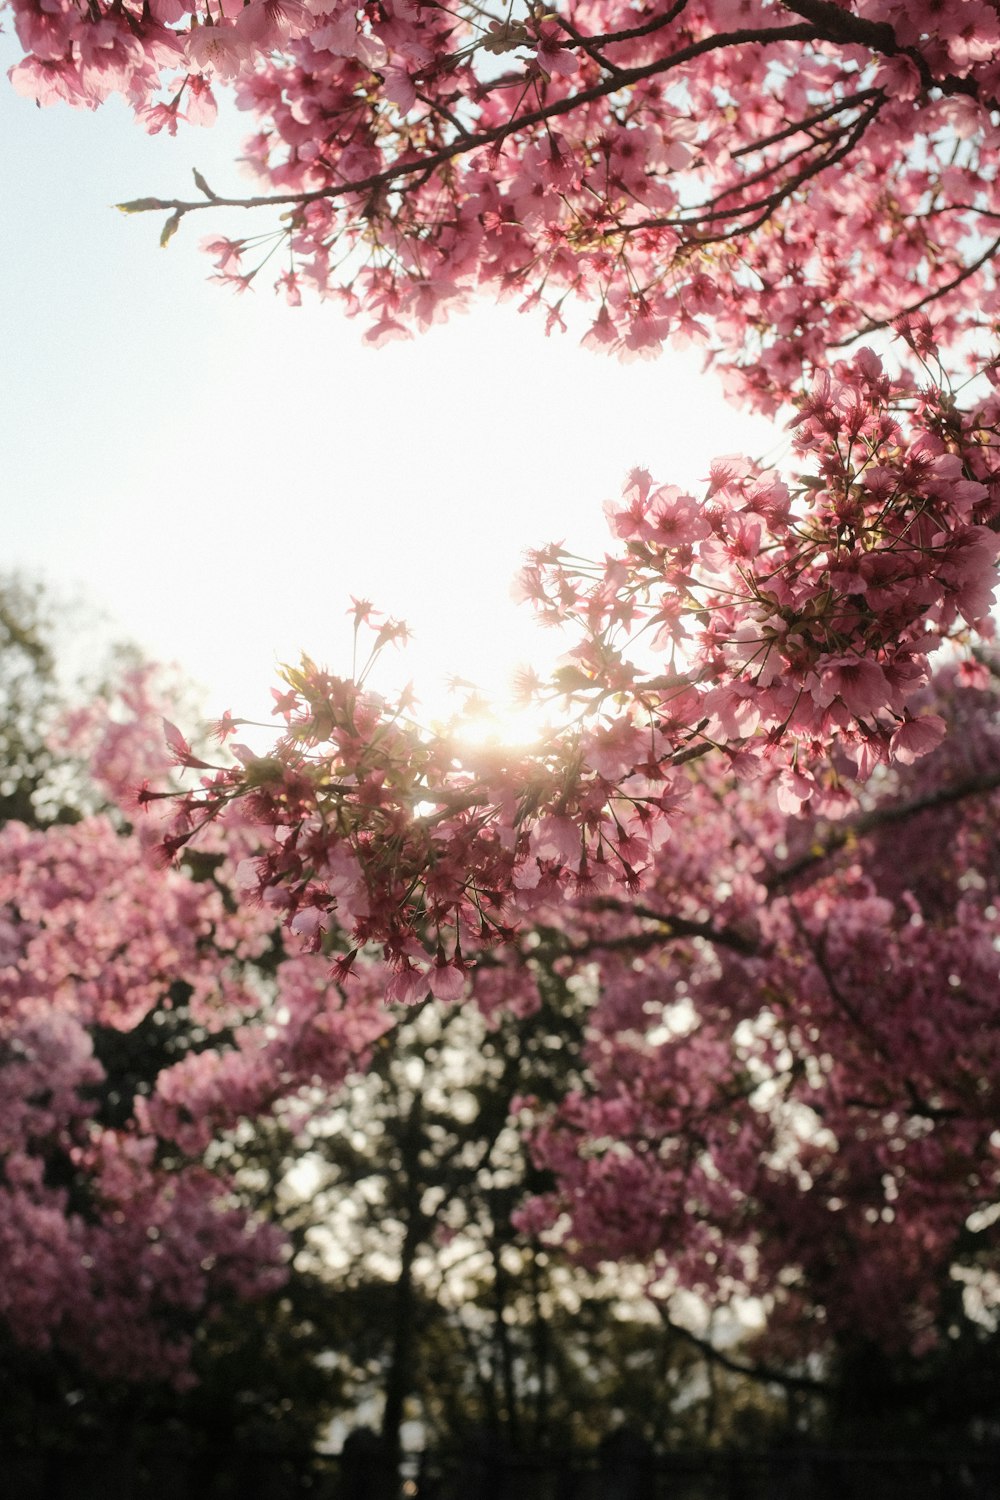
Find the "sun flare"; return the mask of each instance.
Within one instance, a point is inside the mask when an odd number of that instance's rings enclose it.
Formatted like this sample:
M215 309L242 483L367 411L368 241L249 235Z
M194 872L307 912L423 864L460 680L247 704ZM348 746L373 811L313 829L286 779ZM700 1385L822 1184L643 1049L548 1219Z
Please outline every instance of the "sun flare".
M473 747L507 746L517 748L534 746L551 735L556 727L552 705L539 703L515 704L477 699L475 705L457 714L449 723L449 733L458 744Z

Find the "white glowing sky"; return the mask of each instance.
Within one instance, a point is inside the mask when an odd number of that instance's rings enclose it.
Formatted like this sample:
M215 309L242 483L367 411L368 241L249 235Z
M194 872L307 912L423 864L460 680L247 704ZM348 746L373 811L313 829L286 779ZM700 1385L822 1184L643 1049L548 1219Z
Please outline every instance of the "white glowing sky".
M363 325L315 303L291 311L264 286L243 298L210 283L198 240L220 224L186 222L166 252L158 249L159 217L121 217L109 205L138 195L188 193L193 165L221 192L241 185L231 163L239 127L150 139L121 108L39 110L0 85L0 323L7 380L0 416L6 569L15 567L64 588L82 588L149 654L179 663L204 685L208 710L262 713L277 663L306 651L336 672L350 663L349 595L366 596L413 628L414 644L382 680L413 678L429 712L441 712L442 681L454 672L499 695L519 661L550 661L556 649L509 593L524 548L566 537L577 551L601 554L607 535L600 507L636 463L671 482L698 486L716 452L771 450L775 428L727 408L696 354L628 365L581 350L575 337L546 337L535 319L485 305L411 342L373 351L362 346ZM3 69L17 56L11 37L0 38Z

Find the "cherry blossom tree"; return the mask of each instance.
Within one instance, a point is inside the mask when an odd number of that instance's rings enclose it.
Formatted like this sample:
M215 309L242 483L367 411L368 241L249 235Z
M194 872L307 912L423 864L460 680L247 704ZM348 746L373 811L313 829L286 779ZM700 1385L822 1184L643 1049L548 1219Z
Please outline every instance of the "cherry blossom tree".
M421 730L410 701L380 698L366 668L343 679L305 659L275 696L280 735L268 756L242 746L230 715L218 727L236 766L167 731L173 762L195 775L183 795L153 772L136 796L149 821L122 844L97 831L88 860L130 892L140 846L216 861L245 900L232 911L215 884L161 871L163 930L149 922L147 899L123 894L147 973L161 975L179 943L198 1015L234 1028L233 1048L189 1052L135 1106L139 1129L196 1158L236 1114L264 1112L306 1085L334 1088L392 1020L382 1002L531 1007L538 963L577 967L593 988L587 1084L547 1112L524 1099L521 1120L556 1185L523 1209L525 1232L554 1235L582 1260L636 1260L666 1310L676 1288L713 1302L755 1297L768 1311L765 1355L781 1362L870 1343L915 1357L940 1338L949 1277L987 1323L995 1288L997 935L991 815L997 783L989 660L999 512L996 350L1000 12L992 0L680 0L634 5L588 0L554 7L256 0L194 11L183 0L11 2L26 58L12 72L22 92L91 107L122 93L150 131L210 121L221 86L254 118L247 154L261 189L247 198L218 192L197 173L191 200L136 199L125 210L165 214L162 243L192 219L239 208L264 229L207 241L219 278L240 290L271 274L292 303L315 293L369 318L374 342L420 329L483 290L543 309L551 332L577 302L593 314L586 343L629 357L696 340L736 396L792 421L792 456L782 473L735 455L717 459L699 496L635 471L607 512L614 542L604 559L586 560L557 544L529 558L521 587L538 612L579 637L552 681L524 689L559 706L564 727L533 748L472 750ZM9 834L15 941L34 984L80 985L88 1019L102 1023L143 1004L142 982L94 978L73 951L79 876L53 885L48 850L23 831ZM93 1132L76 1083L26 1112L17 1140L87 1136L82 1162L110 1204L127 1176L150 1244L174 1240L152 1164L113 1132ZM276 980L287 1025L243 1028L240 965L276 919L296 948ZM88 720L119 798L136 755L113 756L124 729L99 712ZM405 632L359 602L354 631L378 652ZM200 968L196 934L211 929L235 969ZM77 1080L94 1064L68 1021L59 1040ZM24 1167L30 1212L45 1214L53 1189ZM17 989L11 1002L22 1026L52 1001ZM233 1222L212 1209L205 1221L224 1248ZM48 907L15 882L33 868ZM204 1209L202 1177L180 1175Z
M190 1383L192 1355L213 1321L235 1302L251 1303L285 1284L288 1243L277 1225L249 1211L246 1195L227 1169L226 1135L324 1075L330 1088L363 1060L365 1046L390 1023L380 1006L366 1022L355 1008L340 1026L330 1011L323 960L294 956L279 976L271 915L232 902L226 854L205 848L182 871L164 864L152 825L133 830L123 788L168 770L156 674L146 667L128 674L118 692L63 714L48 736L56 754L89 764L93 778L79 809L68 803L50 823L7 820L0 829L0 1115L0 1237L9 1274L0 1301L0 1319L14 1343L28 1350L55 1351L98 1379ZM289 1016L280 1036L271 1019L278 1006Z
M65 827L35 828L9 821L0 832L0 908L3 912L2 1019L4 1066L2 1230L5 1260L11 1269L1 1311L17 1341L42 1348L56 1340L100 1374L183 1375L196 1321L221 1286L246 1295L283 1274L273 1233L226 1204L225 1186L195 1164L165 1172L154 1134L136 1132L133 1105L141 1110L150 1082L137 1082L135 1101L106 1091L107 1075L101 1065L102 1037L133 1032L150 1013L182 1003L196 1019L211 1011L213 1029L230 1023L242 1011L235 968L261 944L251 919L227 919L218 891L154 866L138 838L121 836L106 815L96 815ZM207 941L215 929L228 956L219 962Z
M294 1341L284 1398L299 1401L303 1365L325 1356L316 1376L329 1407L384 1398L383 1441L397 1459L404 1404L417 1398L429 1432L455 1441L483 1407L516 1435L575 1419L574 1403L554 1400L549 1368L563 1344L613 1360L616 1339L642 1350L664 1341L654 1324L619 1329L612 1299L591 1288L580 1328L565 1310L588 1280L515 1232L509 1218L526 1182L544 1187L551 1179L531 1166L508 1114L511 1096L528 1080L555 1103L577 1074L579 1019L560 980L548 1008L513 1003L508 982L481 986L482 1019L453 1007L410 1011L403 1026L379 1003L365 1026L327 982L327 958L282 954L271 914L232 903L232 857L199 848L181 869L165 868L151 829L132 830L113 794L167 769L154 673L126 677L119 691L62 717L57 750L85 757L104 790L78 783L83 805L48 823L8 820L0 831L0 902L4 938L0 1016L4 1134L0 1173L0 1233L11 1274L0 1307L0 1364L23 1395L3 1421L5 1447L101 1445L119 1417L139 1460L164 1429L181 1430L203 1469L202 1430L216 1408L223 1459L233 1425L226 1379L241 1393L240 1431L265 1408L273 1358L266 1349L249 1371L226 1355L230 1345L244 1357L258 1318L281 1324L290 1306L304 1310ZM600 1406L596 1359L582 1357L578 1400ZM315 1395L296 1420L306 1450L320 1402ZM320 1163L316 1188L302 1198L290 1180ZM543 1360L540 1393L518 1367L527 1359ZM560 1306L544 1317L539 1304L551 1287ZM401 1242L399 1273L389 1274L398 1228ZM326 1264L328 1245L347 1269ZM368 1201L381 1180L385 1198Z
M325 1353L325 1404L384 1396L383 1442L397 1456L405 1403L418 1399L428 1430L447 1443L487 1416L517 1440L571 1427L583 1409L598 1410L620 1348L673 1368L657 1421L684 1423L684 1375L697 1356L643 1320L622 1324L615 1294L513 1228L509 1217L526 1186L547 1187L552 1176L532 1166L509 1114L512 1095L527 1084L555 1106L579 1074L580 1010L563 978L483 968L474 1007L418 1007L401 1026L381 1004L380 967L373 964L375 1005L366 1024L328 982L328 958L282 953L272 914L232 902L233 864L244 836L237 825L172 869L159 856L156 827L132 823L137 783L170 775L162 725L163 675L145 667L68 713L43 693L51 724L42 767L78 759L59 806L52 796L0 829L0 902L4 939L0 1014L4 1139L0 1170L0 1223L11 1276L0 1310L0 1359L20 1397L3 1421L6 1446L99 1444L124 1425L137 1463L158 1431L183 1429L185 1450L207 1462L203 1428L214 1419L224 1445L232 1387L239 1391L239 1431L257 1414L264 1430L275 1355L266 1348L243 1369L260 1318L294 1350L283 1399L303 1391L301 1365ZM21 622L29 594L11 588L5 607L11 641L29 640L35 663L52 658L43 624ZM574 1395L552 1390L552 1369L565 1359L580 1369ZM297 1423L307 1441L323 1398L311 1385ZM298 1172L319 1173L315 1189L303 1199L288 1178ZM321 1248L332 1243L348 1270L332 1271ZM397 1229L402 1243L398 1273L389 1272ZM630 1401L643 1411L641 1373ZM370 1203L372 1184L381 1181L385 1198ZM27 784L35 779L26 732ZM282 1327L299 1308L300 1331Z
M526 1097L519 1120L532 1132L536 1159L555 1173L557 1190L523 1208L520 1221L592 1263L636 1260L668 1317L676 1294L693 1290L711 1307L753 1297L766 1314L756 1351L764 1366L804 1369L819 1349L859 1378L875 1352L912 1362L959 1335L966 1318L995 1332L997 1307L996 995L998 976L996 809L1000 786L995 683L983 673L964 685L957 667L936 679L933 702L956 731L935 756L875 778L861 810L841 820L784 812L758 779L735 784L707 760L689 769L689 810L657 864L659 875L636 902L611 896L582 902L575 920L564 908L546 939L549 963L582 965L594 997L585 1052L590 1079L553 1111ZM868 1401L885 1368L862 1383Z
M636 896L609 886L539 894L523 934L485 955L466 981L482 1035L471 1053L496 1057L502 1090L475 1074L490 1173L457 1188L445 1167L468 1136L439 1100L424 1103L397 1214L425 1259L436 1244L442 1279L450 1239L486 1234L478 1253L511 1273L512 1259L625 1271L663 1321L664 1336L771 1388L779 1381L833 1407L881 1352L901 1380L956 1337L983 1348L996 1303L996 807L1000 778L993 679L986 663L948 667L913 706L954 726L935 755L876 771L852 812L829 786L820 816L793 798L783 808L767 776L714 755L683 762L683 809ZM273 962L274 911L231 901L237 861L258 835L254 824L213 825L186 868L165 868L157 846L171 803L153 800L137 833L112 810L39 830L11 822L0 832L5 926L3 1228L12 1277L3 1322L25 1348L55 1348L97 1374L185 1381L197 1328L217 1307L260 1296L286 1273L280 1235L249 1218L227 1173L226 1135L270 1114L294 1124L333 1163L348 1143L322 1143L359 1089L392 1138L413 1133L416 1101L402 1036L362 1083L368 1050L396 1023L382 1001L387 965L371 951L357 956L353 993L330 981L333 930L319 951ZM70 717L63 735L89 756L106 792L166 776L164 743L147 676ZM691 1325L691 1308L762 1309L760 1337L727 1354ZM452 1002L441 998L403 1015L426 1038L447 1037ZM519 1181L535 1190L506 1226L519 1134L535 1164ZM445 1192L440 1224L423 1199L428 1188ZM412 1105L393 1120L390 1097L410 1088ZM478 1194L486 1194L483 1223L468 1216ZM512 1345L522 1336L518 1320L503 1323ZM558 1019L558 1069L547 1051ZM572 1299L586 1282L555 1283Z

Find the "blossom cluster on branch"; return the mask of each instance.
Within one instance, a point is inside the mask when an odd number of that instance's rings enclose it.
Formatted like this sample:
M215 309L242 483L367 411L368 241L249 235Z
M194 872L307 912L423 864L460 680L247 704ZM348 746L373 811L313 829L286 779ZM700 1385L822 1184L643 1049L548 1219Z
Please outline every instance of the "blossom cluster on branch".
M933 648L990 634L997 540L991 525L1000 509L994 396L962 414L947 391L890 381L876 355L866 350L820 377L800 405L794 437L801 471L791 483L739 457L717 461L703 501L635 473L609 516L620 549L593 565L553 547L534 557L521 583L544 617L579 628L582 637L551 685L573 723L537 750L474 752L421 732L401 706L304 662L276 704L286 729L268 758L238 748L239 764L215 772L177 740L177 760L204 773L170 823L165 846L175 852L238 803L242 817L261 827L262 852L241 864L240 882L317 949L332 927L349 936L336 978L348 983L357 952L377 943L394 973L386 994L394 1001L459 997L471 956L532 922L539 909L583 893L640 890L689 790L683 763L713 753L739 778L761 777L785 812L843 813L852 806L852 785L881 765L912 762L935 747L946 729L941 717L918 708Z
M228 205L272 212L266 226L239 238L207 237L221 279L246 288L268 263L293 303L309 288L368 315L376 343L429 324L482 288L546 310L549 327L561 326L566 297L592 310L587 342L635 357L692 338L723 354L733 389L771 409L825 353L909 311L934 303L948 338L995 318L998 200L995 171L1000 24L995 4L980 0L941 4L878 0L571 0L548 9L523 0L507 5L380 0L361 6L329 0L151 0L9 0L26 58L13 69L14 86L36 99L95 107L114 92L126 96L150 131L214 119L216 88L230 86L256 127L245 151L260 190L247 196L219 193L196 172L196 198L142 198L123 208L166 212L165 240L186 217Z

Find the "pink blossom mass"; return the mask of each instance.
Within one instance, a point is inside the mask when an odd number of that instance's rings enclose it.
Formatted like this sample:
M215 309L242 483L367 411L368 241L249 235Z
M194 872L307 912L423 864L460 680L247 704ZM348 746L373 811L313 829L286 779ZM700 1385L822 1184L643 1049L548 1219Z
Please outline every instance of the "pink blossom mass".
M552 676L524 675L523 692L554 724L532 745L476 744L421 723L412 695L379 693L377 663L408 631L364 599L345 610L358 652L351 677L303 657L275 690L268 750L228 711L207 744L141 669L63 719L49 738L86 762L99 809L71 823L0 828L1 1249L14 1274L0 1291L0 1310L21 1345L65 1348L109 1377L188 1379L189 1325L227 1297L259 1299L289 1274L287 1240L233 1198L212 1144L248 1120L300 1121L329 1105L403 1015L465 1004L493 1029L534 1014L546 980L575 981L582 1051L576 1077L557 1100L521 1095L512 1118L545 1183L517 1208L519 1231L581 1266L633 1266L654 1303L686 1291L713 1308L760 1300L765 1356L794 1367L858 1341L913 1359L942 1346L949 1285L995 1286L1000 1263L998 738L995 597L1000 506L1000 184L1000 3L972 0L563 0L551 9L409 0L228 0L205 9L186 0L7 0L23 53L10 77L22 95L94 109L120 95L151 134L211 122L224 90L246 116L253 192L224 198L198 173L191 198L141 197L119 207L154 219L166 246L180 225L203 230L207 273L231 290L271 284L293 306L332 300L378 345L419 333L484 296L540 311L553 338L582 313L593 358L644 359L694 345L734 399L773 419L781 460L721 454L699 488L635 467L606 507L605 554L577 555L570 515L561 540L528 553L516 587L539 619L571 634ZM148 1077L119 1118L102 1105L102 1037L129 1034L180 997L200 1040ZM475 405L453 411L507 442L502 412Z

